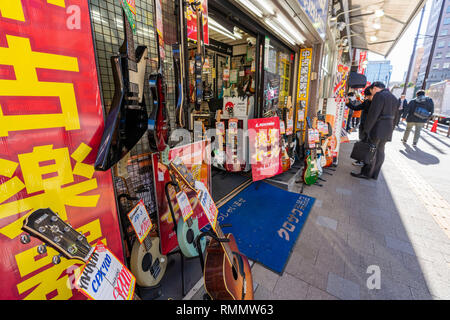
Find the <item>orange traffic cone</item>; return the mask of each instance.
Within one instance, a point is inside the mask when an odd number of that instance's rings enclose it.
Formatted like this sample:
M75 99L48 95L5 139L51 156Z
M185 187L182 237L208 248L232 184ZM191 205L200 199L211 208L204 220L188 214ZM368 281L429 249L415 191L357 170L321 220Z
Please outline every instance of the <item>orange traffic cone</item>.
M434 123L431 129L431 132L436 133L437 131L438 122L437 118L434 122Z

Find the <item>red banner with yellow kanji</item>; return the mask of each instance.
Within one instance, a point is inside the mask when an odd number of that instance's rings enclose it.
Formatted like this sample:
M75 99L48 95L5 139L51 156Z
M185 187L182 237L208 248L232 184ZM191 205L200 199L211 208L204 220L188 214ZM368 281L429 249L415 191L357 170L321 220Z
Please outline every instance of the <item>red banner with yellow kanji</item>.
M52 257L58 253L50 248L43 254L37 253L37 248L42 242L36 239L25 245L19 241L23 219L34 210L41 208L50 208L77 230L86 235L88 241L94 245L100 239L119 257L123 256L111 174L96 172L93 166L102 135L104 124L88 4L87 0L9 0L0 2L0 267L1 299L84 299L73 286L81 263L63 258L60 264L52 265Z

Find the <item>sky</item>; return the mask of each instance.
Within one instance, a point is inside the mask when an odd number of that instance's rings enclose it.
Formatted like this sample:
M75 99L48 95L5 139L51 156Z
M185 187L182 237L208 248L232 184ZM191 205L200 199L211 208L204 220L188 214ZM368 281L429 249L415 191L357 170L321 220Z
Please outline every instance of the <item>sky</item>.
M391 78L391 82L404 81L404 76L408 69L411 55L413 50L414 41L416 36L419 25L421 12L419 12L402 37L393 49L386 59L391 61L391 65L393 66L393 70ZM422 35L426 33L427 24L432 2L432 0L428 0L425 8L425 12L420 33ZM368 56L368 60L386 60L384 56L369 52ZM424 37L420 37L418 41L417 47L420 47Z

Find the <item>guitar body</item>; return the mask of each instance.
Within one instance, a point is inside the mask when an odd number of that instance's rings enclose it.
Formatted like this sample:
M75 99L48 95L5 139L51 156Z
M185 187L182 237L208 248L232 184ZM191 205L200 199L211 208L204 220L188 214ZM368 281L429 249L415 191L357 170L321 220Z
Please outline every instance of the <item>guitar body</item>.
M198 256L198 252L195 241L198 235L201 233L199 229L198 222L197 218L191 219L191 226L189 226L188 221L184 222L181 216L177 224L177 237L179 246L184 256L189 258ZM200 240L201 252L204 253L206 246L206 238L204 237Z
M169 137L169 124L168 115L166 107L164 84L163 81L163 77L161 73L151 74L149 81L152 98L153 110L151 115L148 120L148 137L151 150L163 152L167 145Z
M131 271L135 277L138 285L144 287L149 287L156 286L164 276L167 265L167 256L160 254L160 239L156 237L152 238L148 237L142 244L135 240L131 253L130 267ZM144 242L148 241L149 245Z
M305 168L303 174L303 179L306 185L312 185L316 183L318 179L318 174L316 170L314 170L315 166L315 162L312 158L311 153L305 160Z
M325 146L324 150L325 150L324 154L325 160L325 165L322 167L328 167L332 165L333 163L333 156L331 150L331 146L330 144L331 142L329 138L327 138L325 142Z
M240 253L237 246L235 238L231 233L226 236L230 241L228 244L234 256L233 267L229 262L223 248L218 242L213 239L206 250L204 277L205 289L212 299L217 300L253 300L253 284L251 270L247 257Z
M124 157L137 143L145 133L148 119L143 92L144 88L146 65L146 58L148 54L148 48L144 46L139 46L136 50L135 54L137 62L133 62L125 55L115 56L111 57L111 61L115 86L115 92L110 110L107 117L101 142L95 163L95 169L101 171L105 171L109 169Z

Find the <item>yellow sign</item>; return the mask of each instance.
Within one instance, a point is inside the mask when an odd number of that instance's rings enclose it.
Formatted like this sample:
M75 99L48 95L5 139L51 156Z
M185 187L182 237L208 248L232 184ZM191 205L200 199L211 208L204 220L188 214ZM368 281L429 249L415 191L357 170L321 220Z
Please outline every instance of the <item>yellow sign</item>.
M306 116L307 111L309 95L309 87L311 74L312 52L312 48L308 48L300 50L300 59L298 77L297 101L296 105L299 110L303 110ZM305 129L305 121L302 119L297 119L295 127L295 132Z

